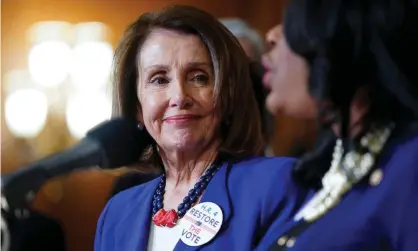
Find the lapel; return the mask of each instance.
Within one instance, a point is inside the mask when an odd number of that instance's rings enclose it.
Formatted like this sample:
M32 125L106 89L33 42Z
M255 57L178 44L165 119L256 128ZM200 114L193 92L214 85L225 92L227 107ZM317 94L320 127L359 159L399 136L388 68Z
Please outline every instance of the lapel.
M223 216L223 220L221 228L217 234L220 235L223 230L227 228L230 219L231 213L231 201L227 185L228 178L228 174L233 163L224 163L212 179L208 185L202 197L200 202L211 202L217 204L222 210ZM173 251L195 251L200 250L203 246L196 246L196 247L185 245L180 238ZM216 239L216 235L210 242L209 243Z
M152 198L161 178L157 178L152 181L150 181L150 185L146 186L141 195L138 199L139 205L137 205L138 211L134 211L137 216L137 227L133 229L138 229L138 232L134 234L139 237L136 250L147 250L149 236L150 232L152 212Z

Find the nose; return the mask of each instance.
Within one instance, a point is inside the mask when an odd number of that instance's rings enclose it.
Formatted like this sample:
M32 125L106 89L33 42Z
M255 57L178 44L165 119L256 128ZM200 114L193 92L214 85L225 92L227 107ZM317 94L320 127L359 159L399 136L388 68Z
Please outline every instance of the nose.
M277 25L269 30L266 35L266 40L270 47L274 47L277 43L280 38L281 38L282 34L282 25Z
M187 85L186 81L185 81L181 79L177 79L173 81L172 80L169 90L170 101L169 104L170 107L177 107L180 109L186 109L192 106L193 102L193 100L190 95L190 91Z

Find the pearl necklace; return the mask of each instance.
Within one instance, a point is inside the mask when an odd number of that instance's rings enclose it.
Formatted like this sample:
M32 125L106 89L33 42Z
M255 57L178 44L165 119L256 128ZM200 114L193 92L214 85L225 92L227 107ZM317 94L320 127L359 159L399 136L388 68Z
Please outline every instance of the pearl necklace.
M394 125L391 125L385 128L375 128L361 138L361 146L367 149L366 153L362 154L355 151L351 151L344 155L342 140L338 139L334 149L333 158L330 169L324 176L322 180L322 189L318 191L302 210L295 216L295 220L303 219L309 223L319 218L332 208L337 205L343 196L347 192L364 177L369 174L373 167L378 154L381 152L393 129Z

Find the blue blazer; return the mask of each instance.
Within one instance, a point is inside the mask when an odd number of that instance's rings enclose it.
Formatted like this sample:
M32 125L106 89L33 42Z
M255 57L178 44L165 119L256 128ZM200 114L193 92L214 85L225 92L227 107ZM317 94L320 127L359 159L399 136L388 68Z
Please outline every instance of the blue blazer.
M292 241L288 251L321 251L325 250L346 251L380 251L387 250L414 251L418 250L418 129L416 133L404 135L395 134L388 143L378 162L378 167L383 175L378 179L367 178L348 192L338 205L316 221ZM284 228L282 222L273 223L270 229L257 249L258 251L281 250L277 247L269 249L272 244L277 245L279 237L288 237L285 232L295 225L295 221L289 221ZM282 239L281 243L286 245Z
M301 189L297 189L291 181L291 171L295 159L287 158L277 158L255 157L230 165L224 164L213 177L202 197L200 202L212 202L216 204L222 209L224 218L221 228L215 237L205 245L197 247L188 246L179 240L174 250L179 251L190 250L212 250L245 251L254 249L274 220L278 224L285 224L306 199L307 192ZM98 221L95 240L95 251L138 251L147 249L152 213L152 197L159 182L159 177L147 183L128 189L118 194L109 201L103 211Z

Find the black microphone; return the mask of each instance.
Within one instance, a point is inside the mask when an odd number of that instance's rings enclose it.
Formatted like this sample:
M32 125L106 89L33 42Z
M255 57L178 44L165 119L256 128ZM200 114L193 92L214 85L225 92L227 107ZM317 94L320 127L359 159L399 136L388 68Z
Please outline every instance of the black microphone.
M71 148L35 162L14 172L7 174L1 176L1 185L2 189L1 204L1 250L10 251L21 250L25 241L29 241L28 245L32 245L39 236L33 233L41 232L48 226L55 224L53 221L42 216L29 209L30 205L36 194L45 182L53 178L76 170L98 166L105 169L110 169L133 164L138 161L143 151L154 142L144 127L139 126L136 121L124 118L118 118L100 124L88 132L85 138ZM59 241L55 247L64 241Z
M2 175L2 195L6 200L9 208L26 208L28 203L32 201L36 194L45 182L53 178L70 172L75 170L97 166L106 169L116 168L138 162L140 155L153 141L145 128L139 126L137 121L124 118L118 118L100 124L89 131L86 136L77 144L71 148L40 160L18 170L8 174Z

